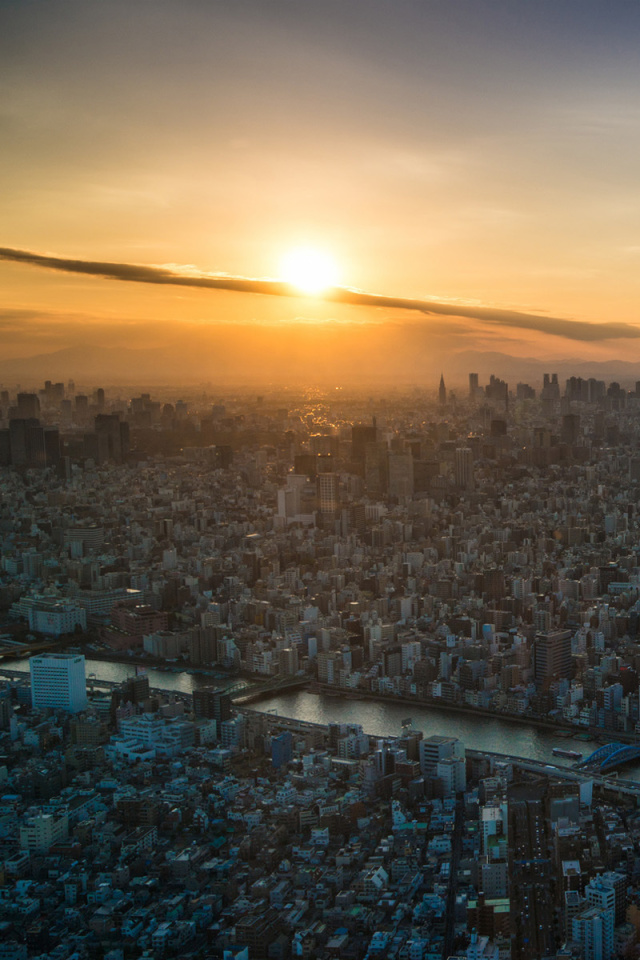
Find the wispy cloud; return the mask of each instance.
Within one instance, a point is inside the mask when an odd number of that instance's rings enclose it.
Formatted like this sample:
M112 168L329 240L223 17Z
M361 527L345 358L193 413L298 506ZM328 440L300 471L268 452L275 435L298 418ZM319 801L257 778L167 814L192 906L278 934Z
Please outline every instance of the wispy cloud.
M423 314L466 318L497 326L533 331L577 341L591 342L615 339L640 339L640 327L622 322L592 323L460 302L392 297L362 291L346 287L331 287L324 292L321 299L330 302L367 307L418 311ZM39 268L128 282L210 289L299 299L304 296L295 286L278 280L242 277L200 272L191 266L185 268L83 260L58 257L0 246L0 259Z

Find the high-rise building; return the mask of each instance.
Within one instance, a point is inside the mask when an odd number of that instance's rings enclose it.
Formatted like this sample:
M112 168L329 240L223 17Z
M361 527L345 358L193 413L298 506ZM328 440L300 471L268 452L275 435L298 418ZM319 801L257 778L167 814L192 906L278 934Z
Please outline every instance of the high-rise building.
M537 686L546 688L553 680L570 678L572 665L571 652L571 630L557 630L555 631L541 632L536 635L533 648L534 670L534 679Z
M473 488L473 457L472 450L467 447L455 449L455 476L456 484L460 489L469 490Z
M625 922L628 903L627 882L626 875L620 872L607 871L591 881L585 889L585 896L588 902L607 909L613 908L615 912L615 926Z
M479 387L479 378L478 373L469 373L469 396L473 399L477 396Z
M85 709L87 705L85 665L84 655L57 653L30 657L31 692L32 706L37 709L49 708L65 710L75 714Z
M352 426L352 459L364 462L367 444L376 443L377 437L377 427L375 417L371 425L363 424L356 424Z
M582 957L586 960L610 960L614 953L614 911L594 905L590 905L572 918L572 939L580 945Z
M290 731L284 731L272 739L271 744L271 754L272 764L275 769L279 769L282 766L286 765L293 757L293 738Z
M231 719L231 707L232 703L230 694L226 693L224 689L203 688L194 690L193 695L193 705L195 716L199 718L215 719L219 723Z
M419 745L421 769L423 773L432 775L436 773L437 766L441 761L454 758L464 760L465 756L464 744L458 738L433 735L422 740Z
M578 443L580 431L580 415L570 413L564 415L562 419L561 438L563 443L574 445Z
M506 411L508 408L508 402L509 398L508 383L497 377L491 374L489 383L485 389L485 395L488 400L491 401L499 407L503 407Z
M106 438L106 458L117 462L121 461L123 456L121 432L121 424L118 414L98 414L95 419L95 432L100 442L100 438Z
M516 396L518 400L533 400L536 396L536 390L526 383L517 383Z
M279 668L281 676L293 676L298 672L299 664L298 650L295 644L279 651Z
M405 453L390 453L388 457L388 463L389 485L388 490L391 497L409 497L413 495L414 491L414 473L413 458L410 452Z
M40 403L37 394L22 393L18 393L17 398L17 408L18 418L23 419L38 419L40 415Z
M15 417L10 420L8 436L10 461L14 467L39 467L56 466L60 461L60 435L56 427L42 427L39 420L33 418Z
M545 373L543 377L543 389L540 397L544 400L551 400L555 401L560 399L560 391L557 373L549 374Z
M374 443L367 444L365 454L364 475L366 492L370 496L383 496L388 492L389 476L389 467L388 448L386 442L382 441Z
M447 798L465 791L466 785L466 764L463 758L452 757L439 761L436 765L436 776L442 781L443 787L443 795Z
M439 405L444 406L446 403L447 397L447 393L443 375L442 373L441 376L438 394Z
M335 515L339 505L339 478L337 474L333 473L326 473L317 475L317 485L319 509L322 514L329 515Z
M38 420L30 420L23 418L12 418L9 422L9 433L10 453L11 463L15 466L28 466L28 453L27 428L38 424Z

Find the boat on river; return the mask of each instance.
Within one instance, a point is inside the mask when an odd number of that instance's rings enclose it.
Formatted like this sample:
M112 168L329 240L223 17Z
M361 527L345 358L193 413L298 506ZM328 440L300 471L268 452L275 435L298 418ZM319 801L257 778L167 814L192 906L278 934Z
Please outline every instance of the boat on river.
M577 761L582 759L583 754L580 752L572 750L559 747L552 747L552 754L556 756L571 760Z

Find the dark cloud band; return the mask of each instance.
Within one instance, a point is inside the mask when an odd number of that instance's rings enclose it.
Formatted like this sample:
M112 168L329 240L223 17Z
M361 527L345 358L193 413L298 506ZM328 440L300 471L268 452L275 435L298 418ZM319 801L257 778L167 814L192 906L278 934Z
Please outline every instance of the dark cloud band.
M331 287L323 293L321 299L325 301L357 306L418 311L426 315L462 317L490 324L540 332L573 340L589 342L613 339L640 339L640 328L624 322L604 323L590 323L508 310L457 303L395 297L372 294L344 287ZM299 298L304 295L293 285L273 280L174 271L163 267L62 258L0 246L0 259L46 269L130 282L212 289L262 295Z

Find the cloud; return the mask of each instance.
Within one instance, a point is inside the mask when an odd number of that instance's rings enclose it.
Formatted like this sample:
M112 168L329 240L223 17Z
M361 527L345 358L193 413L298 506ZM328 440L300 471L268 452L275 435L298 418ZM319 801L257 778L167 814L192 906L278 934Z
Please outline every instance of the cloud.
M486 324L532 331L582 342L592 342L615 339L640 339L640 328L624 322L592 323L461 302L393 297L369 293L346 287L331 287L320 297L324 301L356 306L417 311L425 315L459 317L479 321ZM305 296L294 286L278 280L253 278L198 272L191 266L182 268L84 260L57 257L0 246L0 259L45 269L128 282L223 290L258 295L298 298Z

